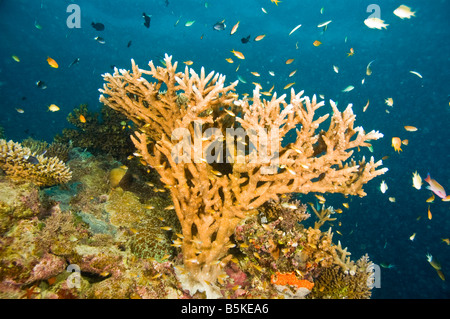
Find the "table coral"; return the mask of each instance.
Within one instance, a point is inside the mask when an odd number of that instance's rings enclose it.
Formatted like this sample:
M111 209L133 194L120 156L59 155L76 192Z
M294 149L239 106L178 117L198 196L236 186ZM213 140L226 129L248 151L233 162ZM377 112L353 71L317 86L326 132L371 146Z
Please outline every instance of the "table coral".
M0 168L5 171L6 175L10 178L17 181L29 181L39 186L50 186L67 183L71 178L71 170L61 160L56 157L47 157L41 154L32 153L30 149L22 146L21 144L11 141L0 139ZM33 161L29 159L33 157Z

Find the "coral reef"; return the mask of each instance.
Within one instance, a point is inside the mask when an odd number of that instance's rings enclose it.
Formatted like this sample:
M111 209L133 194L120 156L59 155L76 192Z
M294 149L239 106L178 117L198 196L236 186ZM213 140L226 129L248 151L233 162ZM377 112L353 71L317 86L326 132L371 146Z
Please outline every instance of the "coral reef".
M10 178L16 181L29 181L34 183L39 186L50 186L67 183L71 178L72 174L69 168L57 157L47 157L42 154L38 155L27 148L16 142L0 139L0 168L5 171L6 175Z
M71 124L76 128L72 129L67 128L63 129L62 134L56 136L54 141L64 144L71 142L74 147L79 147L88 149L91 153L98 154L109 154L122 162L133 152L133 146L129 137L129 130L126 117L110 108L102 107L101 114L90 112L86 104L82 104L68 115L67 120ZM83 121L80 120L80 116L84 117Z
M207 75L202 67L200 74L186 67L184 72L177 72L177 63L172 63L172 58L166 55L164 67L157 67L150 61L150 70L139 69L132 59L132 71L114 69L114 74L104 74L105 82L99 100L109 107L122 113L139 128L131 138L137 149L135 155L141 158L145 164L157 171L170 192L183 233L182 248L184 271L179 271L179 277L185 287L193 294L197 291L206 291L208 297L221 297L220 289L217 285L218 279L224 272L223 268L233 257L227 252L232 245L230 238L238 224L270 199L277 200L281 194L293 193L328 192L364 196L363 185L375 177L385 172L387 168L377 169L382 163L371 158L368 162L363 158L357 163L352 158L352 149L370 145L369 141L379 139L383 135L374 131L367 133L360 127L354 127L355 116L350 104L343 112L339 111L335 103L330 100L333 115L327 114L315 119L316 111L326 103L318 102L315 95L311 99L291 89L291 98L286 102L286 94L279 97L274 94L271 100L262 100L258 87L254 90L252 99L239 99L234 90L238 82L225 86L225 76L212 72ZM326 238L311 231L310 239L320 246ZM295 141L286 145L281 141L292 133L296 133ZM330 117L330 123L327 131L318 131L319 126ZM149 82L144 76L151 76L156 82Z

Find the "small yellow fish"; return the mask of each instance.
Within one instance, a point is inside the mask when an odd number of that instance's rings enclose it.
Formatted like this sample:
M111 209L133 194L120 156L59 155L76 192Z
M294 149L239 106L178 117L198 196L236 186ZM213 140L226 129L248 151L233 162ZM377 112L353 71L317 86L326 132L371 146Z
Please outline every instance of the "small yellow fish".
M81 114L80 113L79 119L81 123L86 123L86 121L85 117Z
M450 245L450 238L442 238L442 240L441 238L442 242L447 243L445 244Z
M416 234L417 233L413 233L410 237L409 239L412 241L414 241Z
M239 26L240 21L238 21L233 27L231 30L230 35L234 34L237 30Z
M296 70L292 71L289 75L289 77L290 77L294 76L297 71L298 70Z
M349 205L350 204L346 203L341 204L346 208L349 209Z
M428 219L431 220L432 218L432 214L430 210L430 206L428 206Z
M187 65L192 65L193 63L194 62L190 60L188 61L184 61L183 63Z
M409 19L413 16L415 16L415 12L412 12L410 8L408 6L404 5L400 5L398 8L393 11L393 13L397 16L402 19L406 19L405 18Z
M22 113L20 114L24 113L24 110L20 108L16 108L15 110L19 113Z
M52 67L54 68L58 68L59 67L57 62L53 59L50 57L48 57L47 60L48 64Z
M325 196L315 194L315 196L319 201L324 202L327 200L323 197Z
M389 201L395 203L393 202L397 202L396 201L395 197L389 197L389 199L388 197Z
M166 210L171 210L175 209L174 205L170 205L164 208Z
M385 99L385 104L386 104L391 107L393 107L394 103L393 98L390 97L390 98Z
M392 140L392 147L393 147L395 151L399 152L402 151L401 146L401 139L398 137L393 137Z
M434 193L432 193L432 196L427 199L426 202L429 203L433 203L435 198Z
M191 20L193 21L187 21L185 24L186 27L192 26L195 22L195 20Z
M257 77L258 77L261 75L257 72L251 72L251 74Z
M162 228L160 229L167 231L171 231L172 229L172 228L168 226L159 227Z
M288 84L282 89L288 89L289 88L295 84L295 82L293 82Z
M244 54L238 51L235 51L234 49L230 51L239 59L245 59L245 56L243 55Z
M225 60L229 63L232 64L230 63L234 63L234 61L230 58L226 58Z
M51 104L48 108L49 111L54 112L59 111L60 109L59 107L54 104Z
M18 56L14 55L12 55L13 60L17 62L20 62L20 60Z
M351 50L347 53L347 57L355 55L354 54L354 49L352 48L349 49Z
M375 61L373 60L367 65L366 70L366 75L370 76L372 73L371 66L370 68L371 64Z
M275 75L274 71L268 71L269 75L274 76L275 76Z
M389 24L385 24L384 22L385 21L378 18L372 17L374 18L366 18L368 19L364 20L364 24L368 27L372 29L376 28L377 29L381 30L383 28L387 29L387 26L389 26Z
M416 172L413 173L413 178L412 176L413 182L413 187L417 189L418 190L422 189L421 188L422 183L422 179L420 175L419 175L416 170Z
M333 70L336 72L334 73L339 73L339 68L337 66L333 65Z
M313 43L314 47L315 45L316 47L321 45L323 43L317 40L316 39Z

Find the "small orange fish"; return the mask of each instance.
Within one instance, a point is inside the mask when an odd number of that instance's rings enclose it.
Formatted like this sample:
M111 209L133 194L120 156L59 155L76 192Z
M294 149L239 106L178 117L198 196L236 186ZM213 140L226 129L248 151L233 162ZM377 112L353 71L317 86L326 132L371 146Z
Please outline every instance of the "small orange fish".
M441 238L442 242L447 243L445 244L450 245L450 239L448 238L442 238L442 240Z
M240 22L238 21L233 27L230 33L230 35L234 34L237 30Z
M430 206L428 206L428 219L431 220L432 218L432 214L430 210Z
M290 77L294 76L297 71L298 70L296 70L292 71L289 75L289 77Z
M243 55L244 54L238 51L232 50L231 51L237 58L241 59L245 59L245 56Z
M349 205L350 204L346 203L341 204L346 208L349 209Z
M286 60L285 64L290 64L295 60L292 58L287 60Z
M86 123L86 121L85 117L81 114L80 113L79 119L81 123Z
M347 57L355 55L354 54L354 49L352 48L350 48L350 52L348 54L347 52Z
M413 132L418 130L416 127L412 126L404 126L405 130L408 131Z
M316 47L321 45L323 43L317 40L313 42L313 45L316 46Z
M402 144L404 145L408 145L409 144L409 140L408 139L404 139L403 141L402 139Z
M254 41L259 41L263 39L266 35L264 34L262 35L260 35L255 38Z
M363 109L363 113L364 112L366 111L368 107L370 102L368 98L368 100L366 104Z
M52 67L54 68L58 68L59 66L57 62L53 59L50 57L48 57L47 60L48 64Z
M399 152L402 151L401 146L402 143L400 138L398 137L393 137L392 140L392 147L393 147L395 151Z
M433 203L435 198L434 194L432 192L432 196L425 201L428 203Z
M234 63L234 61L230 58L226 58L225 60L229 63Z

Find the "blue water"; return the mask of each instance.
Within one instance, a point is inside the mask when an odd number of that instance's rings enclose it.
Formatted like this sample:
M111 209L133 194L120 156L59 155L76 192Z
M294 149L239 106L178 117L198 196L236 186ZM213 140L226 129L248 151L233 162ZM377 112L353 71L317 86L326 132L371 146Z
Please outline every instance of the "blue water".
M266 91L273 86L281 94L285 85L294 81L296 91L305 90L305 95L322 94L338 103L340 109L353 102L356 122L367 130L377 129L386 136L373 144L374 153L363 150L365 156L390 157L383 162L389 169L388 173L371 181L365 188L368 195L363 198L345 198L339 195L328 196L327 203L339 208L344 201L351 207L338 217L342 225L334 227L343 234L333 237L349 248L354 259L367 252L374 262L394 264L393 269L381 268L381 288L374 289L372 298L450 298L450 247L440 239L450 237L450 203L441 201L437 196L432 204L425 203L431 193L423 187L420 191L412 187L412 173L417 170L424 179L428 171L450 193L449 147L448 134L450 107L450 42L450 0L377 1L381 18L389 25L386 30L369 29L363 22L371 13L366 8L375 1L283 0L277 6L268 0L195 0L169 0L167 7L165 1L126 1L0 0L0 123L8 139L19 141L29 136L51 142L54 135L69 125L65 118L78 104L87 103L92 110L100 109L98 89L104 84L101 74L112 71L111 65L128 69L132 57L141 68L145 68L149 60L159 61L166 52L179 61L194 60L193 68L199 72L200 66L225 74L230 81L235 81L240 74L247 82L238 84L237 92L252 92L254 82L260 82ZM67 6L76 3L81 11L81 28L69 29L66 23L69 16ZM442 281L425 259L428 252L440 261L448 281ZM402 3L416 11L416 17L402 20L392 13ZM399 155L390 145L393 136L410 140ZM213 31L213 24L224 19L227 27L224 31ZM143 26L142 12L152 16L150 29ZM46 60L49 55L59 63L59 69L50 68ZM105 31L97 31L90 26L92 21L104 23ZM239 60L230 53L233 49L243 53L246 60ZM380 193L379 186L384 179L390 189L384 194ZM61 110L53 113L46 110L49 104L57 104ZM35 84L37 80L45 81L48 88L42 91ZM417 132L404 131L404 124L419 127ZM325 32L316 25L332 19ZM367 64L372 60L372 76L365 75ZM389 96L395 101L392 109L383 102ZM103 46L93 39L99 35L107 41ZM231 27L240 20L236 34L230 35ZM356 88L346 94L341 91L351 84ZM253 41L259 34L267 34L261 42ZM249 35L252 40L244 45L240 39ZM78 56L80 63L69 68L69 64ZM299 24L303 25L289 37L289 32ZM433 219L427 219L428 205L432 212ZM188 20L196 20L191 27L184 26ZM296 58L291 65L284 64L288 58ZM311 45L316 39L323 43L317 47ZM370 104L366 112L361 111L368 100ZM411 70L419 72L424 78L411 74ZM312 195L301 197L306 201L314 199ZM350 48L354 49L354 56L347 57ZM224 59L232 57L235 63L230 64ZM333 71L333 64L339 67L339 74ZM287 77L295 68L298 72L292 77ZM388 197L396 197L396 203L389 202ZM255 77L249 72L258 72L262 77ZM12 54L20 58L19 63L12 59ZM414 242L408 238L416 232ZM16 108L24 109L24 113L17 113ZM43 28L35 28L35 22Z

